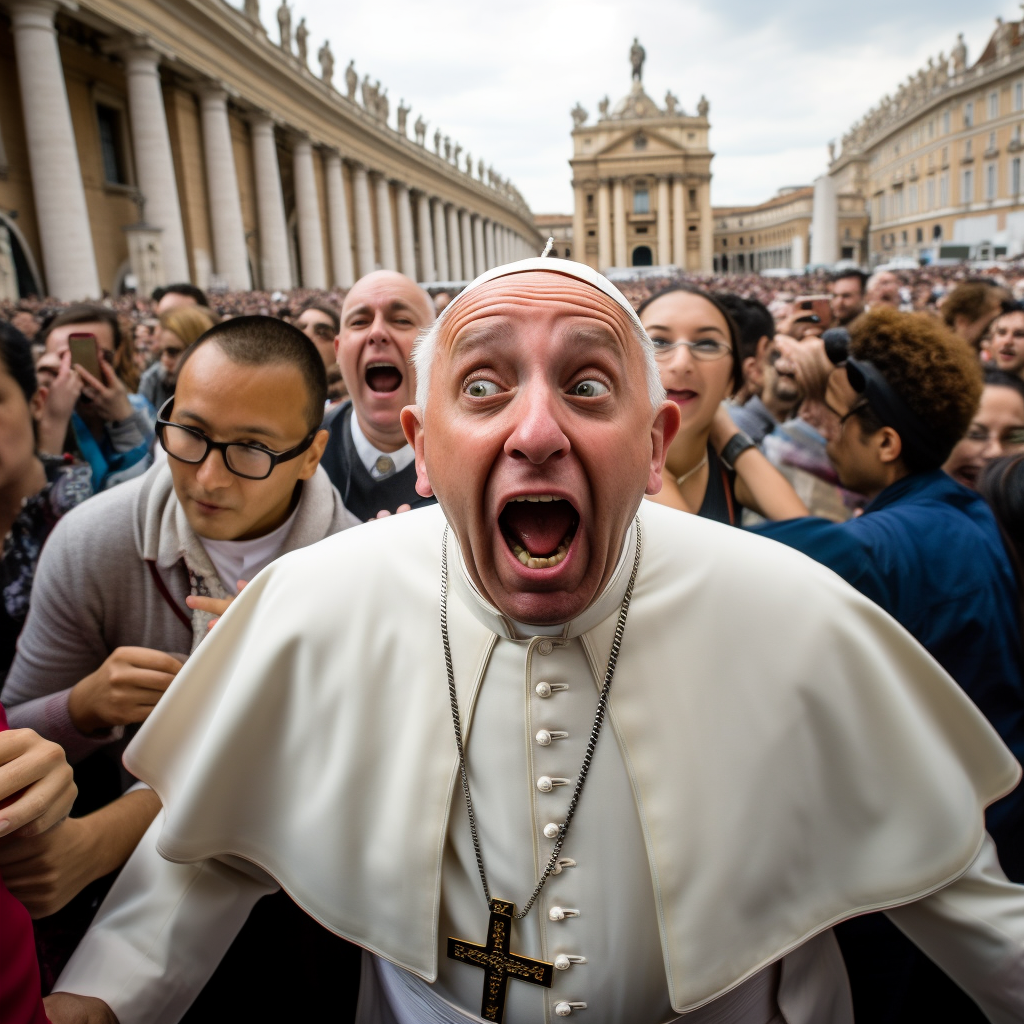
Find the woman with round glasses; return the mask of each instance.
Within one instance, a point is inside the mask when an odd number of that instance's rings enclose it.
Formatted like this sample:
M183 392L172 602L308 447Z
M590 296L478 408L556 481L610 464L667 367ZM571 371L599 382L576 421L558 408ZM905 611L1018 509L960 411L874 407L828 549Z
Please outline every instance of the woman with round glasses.
M1000 457L1024 452L1024 383L1017 377L998 370L987 370L984 377L984 387L979 405L966 434L955 446L942 468L956 481L972 489L977 489L979 476L990 462Z
M638 315L653 344L661 378L668 397L681 411L681 427L670 447L663 476L663 489L653 500L725 523L739 526L741 507L751 508L770 519L785 519L809 514L785 478L765 459L751 439L737 429L721 403L742 384L742 371L738 351L738 331L729 314L714 296L688 285L678 285L652 296L639 306Z

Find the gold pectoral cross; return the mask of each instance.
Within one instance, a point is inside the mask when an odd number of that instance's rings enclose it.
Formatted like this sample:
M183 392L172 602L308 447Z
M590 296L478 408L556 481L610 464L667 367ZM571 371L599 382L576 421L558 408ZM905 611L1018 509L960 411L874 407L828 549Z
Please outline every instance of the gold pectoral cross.
M515 907L514 903L492 898L487 940L484 946L453 938L448 939L447 956L454 960L482 968L485 972L481 1016L485 1020L498 1023L502 1021L508 981L513 978L545 987L551 987L553 978L553 965L514 954L509 950Z

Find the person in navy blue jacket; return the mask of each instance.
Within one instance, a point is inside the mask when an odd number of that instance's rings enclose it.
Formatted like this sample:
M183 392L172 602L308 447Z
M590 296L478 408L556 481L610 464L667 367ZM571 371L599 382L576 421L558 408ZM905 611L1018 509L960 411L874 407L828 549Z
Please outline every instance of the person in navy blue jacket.
M853 324L847 352L830 350L839 365L829 363L822 344L798 345L802 374L811 392L821 396L830 456L843 486L871 498L862 516L841 524L811 517L759 525L755 531L798 549L833 570L882 607L915 636L976 703L1020 761L1024 759L1024 665L1016 577L995 519L984 499L956 482L939 468L968 427L982 391L981 370L968 346L933 319L886 309L866 314ZM885 1022L917 1018L932 1022L985 1020L971 1001L878 914L837 928L851 978L857 1019ZM1024 786L988 808L987 825L997 844L1002 866L1011 879L1024 881Z

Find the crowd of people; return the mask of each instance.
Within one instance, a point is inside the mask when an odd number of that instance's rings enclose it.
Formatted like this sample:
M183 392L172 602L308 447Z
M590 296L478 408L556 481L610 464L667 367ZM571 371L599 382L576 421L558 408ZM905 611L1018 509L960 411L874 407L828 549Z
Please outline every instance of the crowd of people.
M33 791L0 813L0 899L16 898L32 917L41 980L22 981L18 1021L39 1020L38 999L57 985L112 884L160 811L161 799L122 767L124 748L242 589L276 558L360 524L435 502L417 483L417 450L409 443L416 392L413 345L454 295L433 295L398 273L378 270L343 292L207 294L188 284L90 305L32 299L0 305L0 696L12 731L0 734L0 800ZM621 284L652 344L651 359L681 425L666 451L660 491L649 500L774 539L829 567L906 628L968 694L1019 760L1024 748L1024 270L927 269L798 277L647 278ZM905 1020L911 1006L932 1021L985 1019L971 1001L879 914L838 929L859 1020ZM316 976L352 959L339 939L309 925L288 898L277 892L274 913L251 916L236 941L261 950L278 978ZM252 967L226 957L185 1019L266 1014L279 996L239 981ZM1008 878L1024 883L1024 789L989 807L987 822ZM36 967L0 957L0 987ZM574 382L575 397L594 398L604 383ZM54 1023L68 1019L59 996L45 1004ZM0 909L27 934L28 924L13 902ZM555 563L562 549L535 556L523 548L516 557Z

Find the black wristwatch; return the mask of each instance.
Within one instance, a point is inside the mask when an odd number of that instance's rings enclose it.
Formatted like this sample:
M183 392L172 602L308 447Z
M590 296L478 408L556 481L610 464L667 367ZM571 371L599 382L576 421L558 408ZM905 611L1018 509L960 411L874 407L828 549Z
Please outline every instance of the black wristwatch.
M737 458L748 449L757 447L756 443L743 431L739 431L729 440L723 448L719 457L729 471L734 471Z

